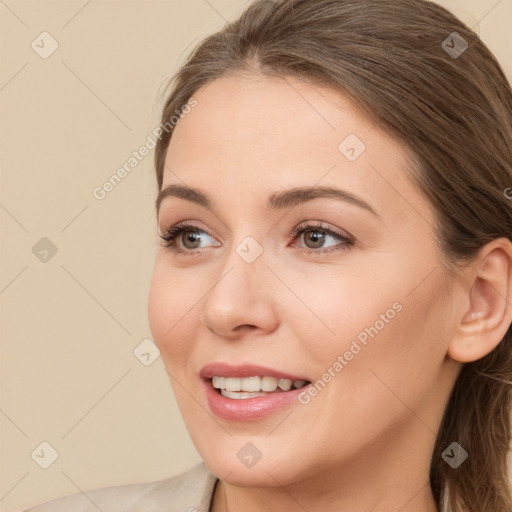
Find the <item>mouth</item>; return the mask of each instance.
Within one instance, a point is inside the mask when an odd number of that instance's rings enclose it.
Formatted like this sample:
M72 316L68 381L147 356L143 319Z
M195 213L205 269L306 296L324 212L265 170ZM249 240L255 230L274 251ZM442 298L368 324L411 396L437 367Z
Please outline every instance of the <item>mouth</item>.
M308 380L293 380L285 378L279 378L272 376L227 377L225 376L215 376L208 380L221 396L232 399L248 399L265 396L277 393L283 393L292 390L300 389L310 383Z
M205 398L212 413L223 419L237 422L252 421L263 418L296 402L300 394L312 382L305 377L257 365L247 365L234 366L223 363L212 363L202 368L200 375L204 384Z

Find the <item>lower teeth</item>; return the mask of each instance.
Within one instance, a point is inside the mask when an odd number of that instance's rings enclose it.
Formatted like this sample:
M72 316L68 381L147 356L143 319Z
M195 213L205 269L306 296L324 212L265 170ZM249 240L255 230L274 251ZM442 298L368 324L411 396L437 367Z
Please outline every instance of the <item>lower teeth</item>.
M229 391L225 389L216 389L220 394L225 397L235 399L245 399L257 397L271 395L269 394L281 393L286 392L279 388L278 388L274 391L268 392L260 391L256 392L238 391ZM291 391L297 388L292 387Z
M256 392L234 391L228 391L224 389L220 390L221 395L228 398L237 399L244 399L251 398L269 395L275 392Z

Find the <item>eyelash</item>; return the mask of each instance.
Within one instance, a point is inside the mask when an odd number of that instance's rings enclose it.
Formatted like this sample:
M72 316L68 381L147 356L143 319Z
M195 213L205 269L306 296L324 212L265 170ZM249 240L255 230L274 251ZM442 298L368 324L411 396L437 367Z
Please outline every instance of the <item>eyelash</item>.
M309 254L313 253L322 254L340 250L345 250L353 246L356 242L351 238L341 234L327 227L323 227L321 222L317 224L313 224L304 222L295 227L291 234L292 238L294 239L306 232L311 231L318 231L330 235L339 240L341 244L325 249L316 250L303 247L296 247L300 250ZM161 245L177 254L193 255L201 251L201 249L189 250L179 248L174 242L183 232L205 233L211 236L208 232L191 223L185 222L181 222L168 228L164 235L159 235L161 240Z

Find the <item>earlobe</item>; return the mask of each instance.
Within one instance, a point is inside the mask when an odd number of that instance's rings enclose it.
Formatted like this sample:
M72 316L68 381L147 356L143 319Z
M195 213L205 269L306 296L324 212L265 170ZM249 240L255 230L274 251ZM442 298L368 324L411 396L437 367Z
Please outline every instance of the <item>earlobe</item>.
M507 238L501 238L490 242L480 250L478 257L468 270L473 271L474 277L468 281L469 307L464 313L450 343L448 350L448 356L459 362L468 362L475 361L487 355L498 345L505 335L512 321L512 244Z

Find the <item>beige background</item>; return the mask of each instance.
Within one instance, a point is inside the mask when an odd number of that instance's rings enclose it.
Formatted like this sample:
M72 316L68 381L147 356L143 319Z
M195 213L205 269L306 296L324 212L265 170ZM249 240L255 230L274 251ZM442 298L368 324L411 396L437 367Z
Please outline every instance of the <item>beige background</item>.
M0 369L0 512L11 512L64 495L103 486L160 479L182 472L200 460L187 434L160 357L147 367L132 352L145 339L151 337L146 310L156 231L154 203L156 189L150 153L103 201L93 198L92 190L101 185L142 145L159 120L158 91L194 43L229 20L248 3L240 0L95 1L28 1L0 0L0 83L1 169L0 214L3 256L0 271L1 346ZM509 32L512 15L512 0L455 0L442 2L477 31L512 77L512 44ZM30 45L45 30L60 46L45 60ZM43 263L32 251L33 246L46 236L58 250ZM47 460L50 451L39 443L46 441L59 453L54 463L45 470L36 463Z

